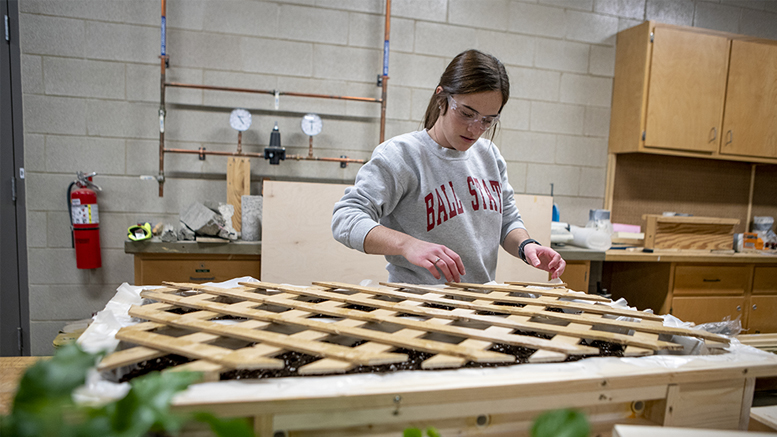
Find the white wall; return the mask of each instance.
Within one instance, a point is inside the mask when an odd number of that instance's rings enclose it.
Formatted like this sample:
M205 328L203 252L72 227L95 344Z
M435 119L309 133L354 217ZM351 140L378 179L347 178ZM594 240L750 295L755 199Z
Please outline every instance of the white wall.
M160 0L20 0L20 9L30 292L33 354L51 354L51 340L66 321L85 318L103 307L121 281L133 282L133 258L122 251L127 227L137 221L176 221L180 208L195 200L225 201L225 159L210 156L204 162L191 155L166 155L165 197L157 197L157 183L138 179L158 172L158 135L160 23ZM593 0L392 0L387 137L416 129L441 72L455 54L472 47L497 55L507 66L512 82L512 98L506 107L497 141L508 162L511 182L518 193L549 194L553 182L562 220L584 225L589 209L603 206L607 144L616 33L648 19L777 39L777 1ZM380 97L375 81L382 68L383 0L298 0L294 1L168 0L168 81L312 93ZM307 140L298 127L305 112L319 112L324 120L324 132L315 138L315 155L368 158L379 138L379 104L284 97L276 114L272 96L168 89L167 147L233 151L237 137L228 124L229 110L244 106L254 112L254 125L243 135L244 151L260 153L267 144L273 124L278 121L287 153L307 154ZM95 182L105 190L99 195L103 267L95 271L77 271L70 241L65 192L77 170L100 172ZM275 167L256 159L251 161L254 180L264 177L351 182L359 166L316 162L285 162Z

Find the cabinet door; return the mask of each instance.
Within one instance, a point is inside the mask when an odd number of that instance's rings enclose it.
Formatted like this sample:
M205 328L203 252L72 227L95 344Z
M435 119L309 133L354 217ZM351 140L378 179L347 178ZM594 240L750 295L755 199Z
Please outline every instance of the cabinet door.
M732 46L722 139L720 149L721 154L762 157L777 157L777 46L744 41L733 41Z
M777 266L756 266L754 272L754 276L752 292L754 294L770 294L777 295Z
M568 261L565 270L561 277L562 281L567 282L567 287L572 290L588 293L590 265L590 261Z
M651 147L690 151L713 152L718 149L725 94L729 40L723 37L666 28L655 28L648 94L645 147Z
M747 334L771 333L777 332L777 296L751 296L748 309L749 313L747 327L748 329Z
M670 313L681 320L698 324L712 322L721 322L727 315L732 320L743 315L744 305L744 297L729 297L705 296L703 297L674 297L672 300L672 305Z
M745 291L749 287L750 271L747 266L717 265L676 265L673 290L675 296L680 295L744 295Z

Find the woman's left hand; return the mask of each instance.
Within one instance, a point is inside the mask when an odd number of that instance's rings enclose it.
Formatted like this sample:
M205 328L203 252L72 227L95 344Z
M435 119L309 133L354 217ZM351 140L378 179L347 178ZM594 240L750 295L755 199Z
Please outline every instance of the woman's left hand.
M559 278L565 269L566 263L558 252L548 247L542 246L536 244L527 244L524 248L524 254L530 265L536 268L547 271L551 274L551 279Z

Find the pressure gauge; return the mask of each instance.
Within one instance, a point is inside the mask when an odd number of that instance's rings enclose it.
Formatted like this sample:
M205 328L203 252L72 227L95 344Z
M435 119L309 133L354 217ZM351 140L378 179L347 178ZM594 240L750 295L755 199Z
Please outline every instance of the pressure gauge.
M323 123L319 115L311 113L304 116L301 122L301 127L303 131L306 135L313 136L319 134L322 130Z
M251 113L244 109L235 109L231 112L230 119L230 125L235 129L241 132L245 131L250 127L252 120Z

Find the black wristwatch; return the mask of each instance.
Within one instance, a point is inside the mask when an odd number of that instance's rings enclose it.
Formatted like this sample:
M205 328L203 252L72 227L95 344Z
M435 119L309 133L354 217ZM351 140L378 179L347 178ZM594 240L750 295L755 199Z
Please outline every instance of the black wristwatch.
M525 240L519 245L519 255L520 259L524 261L526 264L530 264L526 258L524 250L525 246L529 244L534 244L541 245L539 242L533 239L530 238Z

